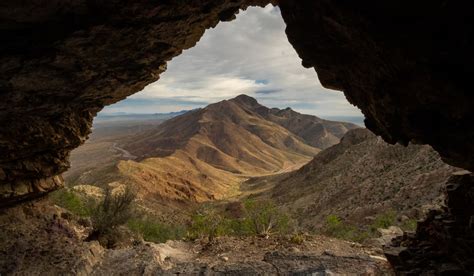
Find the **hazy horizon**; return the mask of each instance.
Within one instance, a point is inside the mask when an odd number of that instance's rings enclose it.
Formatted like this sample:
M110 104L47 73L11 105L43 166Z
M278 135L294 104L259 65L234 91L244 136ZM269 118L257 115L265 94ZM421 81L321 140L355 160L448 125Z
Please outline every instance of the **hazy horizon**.
M169 112L140 113L118 112L103 113L103 112L99 113L97 117L96 117L99 121L108 117L143 117L149 118L155 115L167 115L174 114L177 116L196 109L200 109L199 108L185 110L181 110ZM348 122L356 124L362 127L365 127L364 121L365 117L362 115L335 115L333 116L317 116L323 119L334 121Z

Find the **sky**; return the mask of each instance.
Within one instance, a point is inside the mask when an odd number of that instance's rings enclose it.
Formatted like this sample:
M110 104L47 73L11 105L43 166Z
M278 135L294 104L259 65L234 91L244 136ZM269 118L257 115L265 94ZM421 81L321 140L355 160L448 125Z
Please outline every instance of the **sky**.
M161 74L159 81L148 85L145 89L120 102L105 108L101 114L120 113L164 113L197 108L242 94L246 94L255 98L264 106L283 108L290 107L299 112L323 117L346 116L362 116L361 112L355 107L348 103L342 92L325 89L320 84L314 69L306 69L301 65L301 61L284 34L285 26L278 7L268 6L264 8L253 7L239 13L236 20L229 22L221 22L215 28L207 30L196 46L183 52L168 63L167 71Z

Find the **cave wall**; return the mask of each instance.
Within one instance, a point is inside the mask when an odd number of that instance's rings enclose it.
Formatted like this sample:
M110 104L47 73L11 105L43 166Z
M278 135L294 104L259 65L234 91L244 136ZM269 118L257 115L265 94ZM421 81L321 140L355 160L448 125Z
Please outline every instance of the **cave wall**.
M430 145L441 154L444 161L452 165L474 170L474 96L472 92L470 78L474 72L472 64L474 60L474 1L434 1L430 0L408 1L362 1L300 0L296 1L281 1L282 16L287 24L287 36L303 61L303 67L315 67L322 85L328 88L344 91L347 99L360 108L366 117L365 125L388 142L406 144L410 141Z

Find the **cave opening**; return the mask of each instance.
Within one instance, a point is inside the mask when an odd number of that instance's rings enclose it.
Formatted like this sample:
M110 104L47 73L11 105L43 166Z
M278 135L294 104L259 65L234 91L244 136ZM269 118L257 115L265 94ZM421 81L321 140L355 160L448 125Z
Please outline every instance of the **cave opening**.
M295 170L307 163L319 151L335 144L349 129L363 127L363 116L359 110L347 102L343 93L328 90L321 85L314 70L303 68L297 55L284 33L285 26L278 6L268 5L262 8L250 7L231 22L221 22L215 28L207 30L196 46L184 52L170 62L158 81L150 84L141 91L115 104L105 107L95 119L92 134L87 142L72 152L70 169L64 173L66 187L78 190L97 192L89 184L103 188L109 184L117 185L121 182L136 184L144 191L161 200L169 195L171 201L189 200L199 202L229 197L227 190L235 197L235 183L243 182L227 172L235 173L244 178ZM206 166L196 166L192 179L184 177L183 167L187 169L193 165L185 162L176 163L170 156L181 160L187 158L205 162ZM239 149L238 139L260 140L264 142L251 148L246 143ZM161 131L163 122L172 118L178 122L165 127L166 134L153 136ZM150 171L143 168L139 162L155 166L159 169ZM145 179L152 179L158 188L144 185ZM272 131L285 137L271 141ZM234 110L232 106L224 106L226 101L237 103L238 109ZM209 171L209 165L215 169L225 171L222 175ZM203 120L214 121L211 127L201 124ZM157 202L157 208L166 208L166 204L152 199ZM249 156L245 151L256 151L255 156ZM249 118L243 117L241 112L246 112ZM201 110L210 110L207 114L202 114ZM239 136L239 132L246 132L246 136ZM167 180L159 182L155 178L161 178ZM179 174L170 173L174 168ZM196 132L201 136L195 139ZM283 124L277 120L286 120Z
M362 234L349 234L362 224L380 223L384 216L394 225L396 205L380 208L367 207L356 215L336 211L342 205L336 205L322 211L318 209L327 202L316 204L296 193L283 190L281 183L275 191L267 184L259 183L258 177L295 173L310 162L317 153L338 143L346 132L363 126L363 116L359 110L347 102L343 93L322 88L314 70L302 68L299 58L284 33L285 26L278 7L269 5L263 8L249 8L231 22L221 22L213 29L207 31L196 45L168 63L167 70L160 75L160 79L124 100L107 107L96 117L91 136L87 142L72 152L70 169L64 174L67 189L52 193L51 199L58 204L68 205L64 195L80 198L98 198L108 186L115 190L125 186L135 187L139 204L151 210L144 218L133 220L129 226L149 242L164 242L182 237L172 234L165 235L160 231L183 231L176 223L196 225L195 214L203 211L217 221L221 215L235 224L245 220L240 213L248 212L249 198L276 208L285 214L285 218L305 225L280 235L294 235L294 239L322 239L324 246L312 250L329 250L328 239L313 235L327 228L335 227L330 234L336 238L361 241ZM353 133L347 140L368 139L366 148L377 140L368 132ZM138 224L166 224L155 233L139 231ZM250 233L238 233L245 225L239 224L232 229L223 230L222 236L244 236ZM281 193L300 198L300 202L294 206ZM343 164L335 164L330 170L340 177ZM407 227L417 216L413 216L400 223ZM377 222L364 223L364 217L373 217ZM329 184L326 177L314 189ZM326 190L332 201L337 195ZM314 216L312 220L304 221L303 216ZM360 193L358 200L371 195ZM344 245L339 243L335 250L339 252ZM305 188L295 184L294 190ZM386 152L385 146L379 150L382 154ZM270 236L280 236L277 231ZM285 248L292 246L290 241Z
M53 218L45 218L47 226L34 219L45 214L49 207L29 201L62 186L61 174L67 169L69 152L85 141L93 118L101 108L134 93L161 76L161 82L150 86L148 92L166 83L165 63L194 45L205 29L216 25L218 21L231 19L237 8L260 3L256 1L211 3L200 5L167 2L157 7L152 2L120 7L104 3L56 9L54 0L37 14L24 13L24 7L7 11L16 4L8 3L1 7L2 27L6 40L2 45L2 79L0 83L4 97L0 107L0 121L6 125L0 136L0 187L3 207L26 201L25 205L1 213L5 234L21 231L30 244L34 244L36 232L21 227L28 224L51 234L47 240L63 239L54 229L63 229L71 213L55 211ZM447 163L472 170L472 148L470 126L472 122L472 95L468 92L467 77L471 69L461 69L471 60L472 24L468 2L448 3L425 3L431 8L413 7L414 13L403 13L400 5L384 4L368 6L324 1L281 1L282 14L288 27L288 38L306 67L315 68L324 86L344 91L348 100L361 108L367 117L367 127L391 143L399 142L407 146L410 141L432 145ZM341 143L345 146L367 146L377 157L376 161L367 158L362 162L345 154L344 159L353 161L337 165L342 174L333 176L337 188L347 182L353 165L357 164L383 176L385 185L366 186L364 190L350 190L351 195L359 195L350 199L330 198L329 203L347 202L360 209L359 202L371 202L377 194L383 200L390 200L386 193L397 193L396 208L409 208L422 203L426 196L438 197L438 188L443 189L447 197L442 208L435 211L428 211L432 206L418 206L427 209L427 218L415 233L405 234L384 252L397 273L459 273L473 270L472 233L472 177L469 172L444 165L432 149L410 145L406 152L397 146L388 150L378 148L384 141L365 133L353 133ZM142 139L129 139L132 151L108 140L106 148L125 160L119 169L148 183L155 183L154 172L145 170L134 163L146 161L143 152L134 152L143 145ZM252 96L259 96L266 105L273 107L268 95L280 93L274 82L264 77L257 78L221 76L210 81L219 90L222 86L258 88ZM305 218L322 211L311 189L302 189L301 195L295 195L288 185L280 185L272 192L279 201L290 195L291 202L299 202L298 210ZM165 158L178 147L177 138L189 137L195 129L188 125L180 129L175 124L167 130L177 130L177 136L144 150ZM38 246L18 265L17 261L1 257L0 268L7 271L39 271L31 261L44 254ZM200 149L193 144L195 153L200 162L204 160L221 169L235 168L234 163L222 157L220 152L210 147ZM187 179L180 177L185 185L168 181L172 189L164 192L177 197L198 194L198 200L216 198L201 187L185 188ZM333 153L312 161L312 167L299 170L301 183L311 178L304 173L321 174L320 167ZM21 243L0 236L0 241L10 245L1 254L21 255L24 248ZM356 220L385 223L392 215L389 211L381 218L370 213L360 212ZM120 186L117 180L108 176L117 166L106 166L97 175L114 187ZM347 214L336 216L331 212L324 215L326 224L340 227ZM150 98L138 95L128 100L128 106L141 101L141 109L154 101ZM153 123L138 127L129 125L124 128L130 134L157 127ZM423 189L403 189L411 182L399 177L411 176ZM84 165L98 158L96 149L85 153ZM282 255L270 254L261 258L275 266ZM64 254L59 242L51 247L49 256ZM224 176L205 173L194 175L208 181ZM282 141L284 147L297 147L299 138ZM255 101L240 97L237 102L255 108ZM268 187L257 181L250 181L245 188ZM397 159L405 161L401 171L392 170ZM265 134L252 121L251 133ZM95 247L84 250L97 256L103 253ZM336 152L353 153L354 149L339 148ZM211 124L206 133L217 133L215 125ZM440 69L450 67L454 71L444 75ZM266 160L275 167L281 158ZM354 231L353 227L342 226L343 233ZM273 135L267 140L275 144L279 135ZM243 141L255 146L255 141L247 137ZM363 139L372 139L372 144L360 144ZM87 272L94 265L86 264L82 269ZM232 111L232 105L220 108L227 112ZM262 68L254 68L252 75L258 75ZM145 162L148 168L156 166L156 162ZM333 252L325 252L325 256L339 257ZM228 262L229 256L219 256L222 262ZM200 99L193 95L190 106ZM109 116L114 114L114 107L109 107ZM299 147L299 153L311 150ZM96 10L112 11L106 15ZM245 170L235 169L232 173L241 173ZM360 177L357 183L368 184ZM417 194L425 188L429 193ZM151 197L155 191L145 190ZM302 237L294 236L295 243Z

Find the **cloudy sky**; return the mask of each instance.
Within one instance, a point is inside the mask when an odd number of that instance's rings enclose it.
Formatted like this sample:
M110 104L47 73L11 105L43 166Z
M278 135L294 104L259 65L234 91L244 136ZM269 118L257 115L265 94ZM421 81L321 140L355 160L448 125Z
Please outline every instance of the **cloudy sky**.
M235 21L219 23L216 28L208 30L195 47L185 51L168 63L168 70L160 76L160 80L147 86L144 90L131 96L125 100L114 105L106 107L102 112L107 113L123 112L130 113L162 113L196 108L241 94L252 96L265 106L283 108L290 107L300 112L324 117L341 116L362 116L359 110L348 103L342 92L327 90L321 86L313 69L306 69L301 66L301 61L288 41L284 32L285 26L278 8L269 5L265 8L252 8L240 13Z

